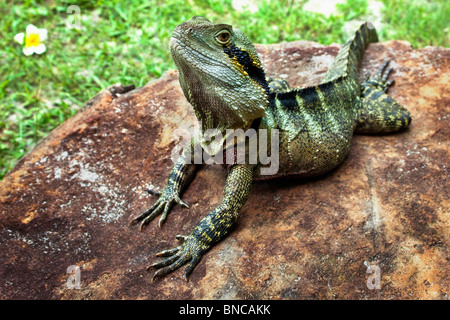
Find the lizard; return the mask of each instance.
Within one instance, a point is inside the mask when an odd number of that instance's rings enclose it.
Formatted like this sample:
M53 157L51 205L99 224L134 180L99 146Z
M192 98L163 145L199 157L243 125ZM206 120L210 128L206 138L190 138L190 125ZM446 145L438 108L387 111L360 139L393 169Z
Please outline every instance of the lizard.
M224 133L228 129L261 129L278 133L279 168L277 174L261 176L261 162L251 163L247 160L227 163L228 172L221 203L204 217L188 236L176 235L181 245L155 254L164 259L150 265L146 270L156 269L152 279L164 276L188 263L183 276L187 282L189 276L206 252L229 234L238 219L241 209L248 199L254 180L296 175L300 178L321 175L339 166L348 155L353 135L397 132L407 128L411 121L411 116L408 110L402 106L386 93L393 80L387 80L392 69L388 67L389 61L384 62L374 77L367 75L363 82L358 83L358 70L363 54L369 43L378 41L376 30L370 22L365 22L341 48L320 84L303 88L290 88L285 80L267 77L254 46L244 33L228 24L216 24L203 17L197 16L175 27L169 43L171 55L178 70L179 83L186 98L193 108L196 116L201 123L202 135L198 138L193 138L189 146L200 146L206 150L209 144L205 133L212 128ZM158 224L160 228L174 205L189 206L180 198L202 164L192 163L193 153L191 148L185 148L170 172L167 184L161 191L147 190L150 194L159 196L155 203L135 218L129 223L140 223L141 232L156 216L161 215ZM224 145L225 139L219 141L227 152L234 145Z

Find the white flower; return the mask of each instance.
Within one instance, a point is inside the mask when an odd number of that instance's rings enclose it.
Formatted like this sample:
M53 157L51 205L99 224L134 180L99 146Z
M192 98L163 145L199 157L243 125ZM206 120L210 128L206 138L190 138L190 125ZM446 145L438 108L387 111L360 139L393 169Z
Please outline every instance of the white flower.
M20 33L15 35L14 38L15 41L25 46L23 48L23 53L27 56L34 54L32 53L41 54L46 51L46 46L42 42L47 39L47 29L43 28L44 29L39 29L30 23L26 28L26 33Z

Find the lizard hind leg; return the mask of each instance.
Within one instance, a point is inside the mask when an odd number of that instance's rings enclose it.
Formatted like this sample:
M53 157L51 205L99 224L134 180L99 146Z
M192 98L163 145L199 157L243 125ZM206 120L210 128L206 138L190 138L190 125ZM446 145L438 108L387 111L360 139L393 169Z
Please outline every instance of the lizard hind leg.
M380 68L376 76L372 78L366 77L361 86L361 95L359 113L357 119L356 133L386 133L398 131L406 128L411 123L411 116L408 110L401 105L386 93L393 80L387 80L392 68L388 68L388 60Z

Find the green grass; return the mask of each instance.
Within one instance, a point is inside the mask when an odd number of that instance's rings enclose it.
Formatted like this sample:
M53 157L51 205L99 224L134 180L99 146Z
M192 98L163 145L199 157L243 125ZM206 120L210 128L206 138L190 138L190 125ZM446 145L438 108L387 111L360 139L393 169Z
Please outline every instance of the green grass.
M381 0L385 5L384 15L387 26L382 30L380 34L383 38L390 39L402 39L411 42L414 47L435 46L439 46L450 47L450 2L445 0L439 1L435 1L415 0L411 1L401 0Z
M254 43L273 43L303 39L327 44L345 41L344 23L350 20L362 18L369 13L367 0L349 0L344 4L339 5L335 13L329 17L301 10L305 1L254 1L258 6L258 12L239 12L233 9L231 0L224 0L114 1L77 1L81 14L80 19L82 30L67 27L75 15L67 14L67 7L73 3L61 1L1 1L0 6L0 76L0 179L10 170L19 159L54 128L71 116L90 98L102 89L115 83L143 85L174 66L168 51L168 41L174 26L196 15L202 15L213 21L229 23L242 30ZM449 46L448 23L450 14L448 1L416 1L382 0L386 7L383 18L386 27L380 30L381 40L398 39L408 40L416 47L431 45ZM24 56L20 45L13 41L14 35L24 31L29 23L48 30L47 50L43 55Z

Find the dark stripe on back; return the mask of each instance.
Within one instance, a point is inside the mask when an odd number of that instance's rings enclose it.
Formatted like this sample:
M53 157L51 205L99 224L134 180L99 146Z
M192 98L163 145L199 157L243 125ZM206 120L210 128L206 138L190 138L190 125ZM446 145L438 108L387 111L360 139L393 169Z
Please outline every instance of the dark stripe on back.
M318 101L318 94L315 86L312 86L300 89L296 89L286 92L281 92L276 94L276 96L280 102L285 107L289 109L294 109L297 107L297 103L296 96L298 95L305 103L305 107L307 107L313 103ZM323 83L318 85L318 87L322 92L327 93L331 90L333 90L338 86L339 86L343 79L342 76L334 81ZM275 94L271 94L271 100L275 98Z

